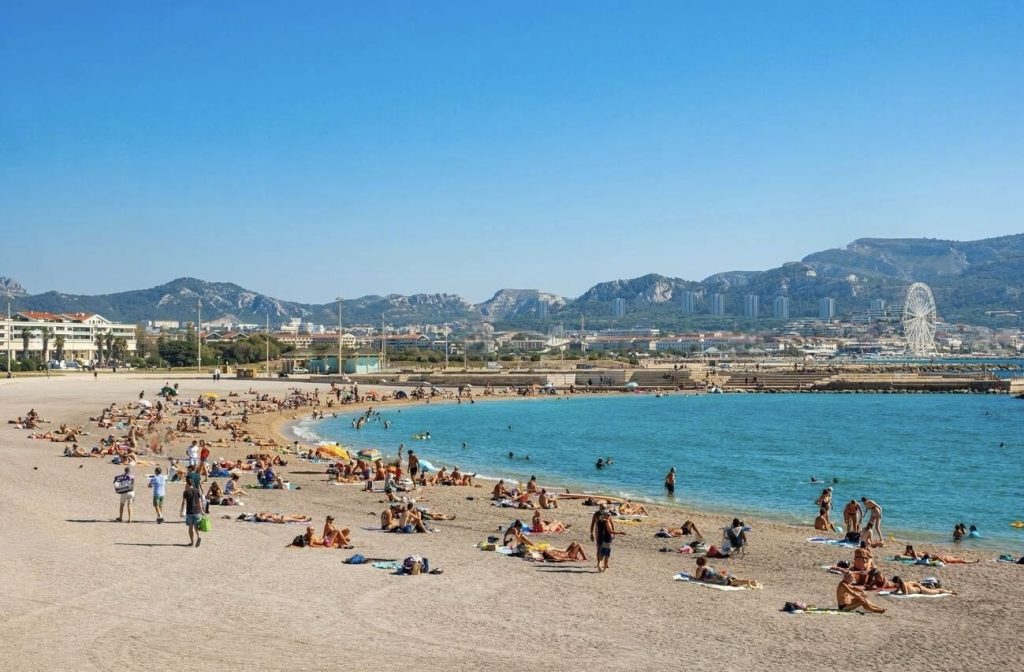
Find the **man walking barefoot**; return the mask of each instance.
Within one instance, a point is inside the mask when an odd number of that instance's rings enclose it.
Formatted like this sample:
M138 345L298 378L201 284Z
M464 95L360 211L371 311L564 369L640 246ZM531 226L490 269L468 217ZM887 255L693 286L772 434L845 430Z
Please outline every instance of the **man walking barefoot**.
M198 527L199 522L203 515L204 505L202 491L190 482L187 485L183 493L180 516L184 516L190 540L190 546L199 547L201 543Z

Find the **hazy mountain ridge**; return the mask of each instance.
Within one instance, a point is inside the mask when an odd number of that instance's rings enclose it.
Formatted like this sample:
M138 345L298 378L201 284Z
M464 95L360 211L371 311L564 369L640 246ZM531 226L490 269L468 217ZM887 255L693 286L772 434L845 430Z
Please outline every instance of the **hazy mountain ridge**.
M900 304L910 281L928 282L936 297L940 315L951 321L972 321L983 325L1001 319L986 315L986 311L1024 311L1024 233L1010 236L965 242L929 239L857 239L844 248L819 251L766 271L731 271L714 274L699 282L652 273L637 278L613 280L596 284L574 300L537 289L500 289L487 301L474 305L457 294L370 295L342 301L342 324L403 324L492 321L510 326L539 327L546 321L572 323L584 316L588 324L676 323L694 317L681 314L681 299L684 291L695 291L697 316L707 318L710 294L725 295L727 320L742 314L746 295L759 296L761 317L771 316L775 297L789 296L791 317L816 316L819 298L835 297L840 314L869 307L872 298ZM263 324L268 316L274 324L293 318L327 325L338 324L337 303L311 304L279 300L228 282L210 282L184 277L153 288L92 296L50 292L29 296L16 281L2 277L0 287L12 289L14 308L63 312L97 312L112 320L131 322L153 319L194 321L201 300L204 320L231 315L242 321ZM625 299L625 317L612 319L612 299ZM547 318L542 317L541 302L547 303Z

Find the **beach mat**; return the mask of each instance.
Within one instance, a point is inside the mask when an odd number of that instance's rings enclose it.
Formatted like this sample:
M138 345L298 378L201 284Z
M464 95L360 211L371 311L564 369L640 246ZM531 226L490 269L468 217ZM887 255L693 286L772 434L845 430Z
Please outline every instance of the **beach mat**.
M725 591L741 591L746 590L745 588L736 586L729 586L713 584L695 580L686 574L681 573L675 575L673 578L674 580L718 590Z
M859 544L848 542L842 539L835 539L823 537L811 537L806 540L810 543L829 545L855 549L859 548Z
M864 615L863 612L853 611L844 611L832 608L809 608L804 610L790 611L792 612L784 611L783 613L794 615L806 614L815 615L836 615L840 616L853 615Z
M880 596L898 599L923 598L941 598L950 596L950 594L946 593L935 595L911 594L907 595L899 594L889 591L882 591L876 594Z

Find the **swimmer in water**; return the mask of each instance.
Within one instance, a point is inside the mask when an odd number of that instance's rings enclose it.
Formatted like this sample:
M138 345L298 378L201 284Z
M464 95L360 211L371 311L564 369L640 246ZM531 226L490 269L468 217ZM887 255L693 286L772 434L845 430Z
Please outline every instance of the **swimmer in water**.
M597 469L603 469L605 465L604 461L602 458L598 458L598 459L595 466Z
M508 454L508 458L511 460L515 459L514 458L514 452L510 451Z
M468 447L468 443L464 441L462 444L462 448L464 449L467 449Z

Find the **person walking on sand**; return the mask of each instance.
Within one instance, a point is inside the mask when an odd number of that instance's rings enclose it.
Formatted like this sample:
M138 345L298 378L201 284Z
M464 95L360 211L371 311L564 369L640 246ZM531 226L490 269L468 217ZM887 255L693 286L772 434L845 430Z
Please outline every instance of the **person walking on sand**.
M116 476L113 480L115 490L120 496L119 514L117 518L117 522L123 522L125 509L127 506L127 522L132 523L132 506L134 499L134 477L132 476L130 466L126 466L123 473Z
M674 495L676 483L676 471L674 465L666 475L665 478L664 486L669 496Z
M149 487L153 489L153 498L152 503L157 516L156 522L159 524L163 522L163 513L162 508L165 495L166 475L163 474L161 467L156 466L154 475L150 477L148 488Z
M861 501L865 508L868 516L867 522L862 530L871 538L873 534L877 534L878 541L881 542L883 538L880 526L882 515L882 507L872 500L862 497Z
M612 544L616 531L610 513L606 504L601 504L592 519L590 534L591 540L596 542L597 569L600 573L608 570Z
M408 450L408 468L413 485L413 489L416 489L417 478L419 471L419 459L412 450Z
M189 545L198 548L201 543L201 538L199 532L198 525L202 517L204 509L204 503L202 491L191 482L188 482L183 493L181 508L179 515L184 517L188 532L190 541Z

